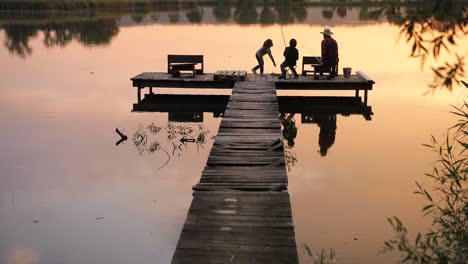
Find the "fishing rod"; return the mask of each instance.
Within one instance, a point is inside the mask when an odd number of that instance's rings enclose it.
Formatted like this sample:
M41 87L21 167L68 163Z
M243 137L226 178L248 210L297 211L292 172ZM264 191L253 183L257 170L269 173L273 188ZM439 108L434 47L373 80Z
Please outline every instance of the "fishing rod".
M287 47L286 44L286 43L283 30L282 27L281 23L280 26L280 27L283 39L285 48Z

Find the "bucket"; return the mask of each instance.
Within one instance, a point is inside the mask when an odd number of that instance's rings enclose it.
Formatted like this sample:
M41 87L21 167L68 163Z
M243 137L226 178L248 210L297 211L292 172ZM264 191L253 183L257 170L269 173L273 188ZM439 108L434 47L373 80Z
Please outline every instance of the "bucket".
M344 78L350 78L352 69L351 67L345 67L344 66L343 71Z

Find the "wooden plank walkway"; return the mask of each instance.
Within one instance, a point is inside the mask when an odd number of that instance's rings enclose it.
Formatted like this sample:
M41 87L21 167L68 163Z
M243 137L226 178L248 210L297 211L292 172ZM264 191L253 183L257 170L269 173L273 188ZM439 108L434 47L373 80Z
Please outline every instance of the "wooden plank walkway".
M298 263L298 259L296 247L289 194L285 191L287 184L287 179L280 123L278 119L278 105L274 82L254 81L256 82L237 82L230 97L219 131L199 183L194 186L194 196L175 252L172 260L172 264L189 263Z

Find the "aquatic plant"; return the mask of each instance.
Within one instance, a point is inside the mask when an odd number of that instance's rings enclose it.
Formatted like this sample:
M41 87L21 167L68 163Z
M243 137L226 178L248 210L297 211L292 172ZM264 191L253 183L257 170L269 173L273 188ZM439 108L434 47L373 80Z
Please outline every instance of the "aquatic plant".
M402 263L465 263L468 258L468 165L468 161L466 153L468 146L466 139L468 135L468 105L466 101L461 107L454 107L452 114L459 116L460 120L452 127L443 142L438 142L434 136L430 139L432 143L424 145L436 152L439 158L436 165L431 173L425 175L433 180L434 186L430 189L417 182L415 193L422 196L428 202L422 209L425 215L432 217L432 225L425 234L418 233L414 241L410 241L407 229L399 218L395 216L387 219L395 232L395 237L385 242L385 251L397 251L403 254Z
M335 263L337 262L335 250L331 248L329 250L323 249L316 253L313 252L308 245L304 244L304 249L307 255L311 257L312 257L313 264L328 264Z
M146 126L140 124L133 134L132 141L136 148L139 155L148 154L152 154L160 152L164 153L166 157L166 161L159 169L168 164L172 156L179 156L184 149L182 146L187 146L187 143L194 143L196 146L198 151L200 147L207 143L209 132L202 125L198 125L197 130L189 125L175 125L170 123L165 127L158 126L154 122ZM173 149L170 152L163 147L165 145L164 141L169 141L170 146Z

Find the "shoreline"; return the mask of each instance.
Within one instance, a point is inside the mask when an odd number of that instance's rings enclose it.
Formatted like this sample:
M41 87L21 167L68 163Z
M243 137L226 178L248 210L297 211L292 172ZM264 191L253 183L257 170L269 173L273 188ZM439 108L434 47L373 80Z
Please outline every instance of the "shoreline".
M35 13L38 12L50 13L55 12L94 12L119 11L134 11L157 10L175 10L187 8L192 8L202 6L219 6L220 4L228 6L235 7L242 4L235 0L226 0L222 1L208 0L197 0L199 1L187 0L170 1L152 0L0 0L0 12L6 13L29 12ZM391 0L345 0L332 2L324 0L305 0L301 2L294 2L286 3L287 5L322 6L328 7L345 6L378 6L387 3L395 3ZM415 1L409 1L403 0L397 5L402 6L413 5ZM256 1L255 5L259 7L263 6L264 1ZM275 6L272 2L269 6ZM468 2L468 0L464 0L461 2ZM427 1L420 0L422 3Z

